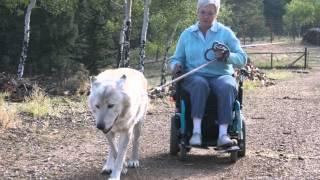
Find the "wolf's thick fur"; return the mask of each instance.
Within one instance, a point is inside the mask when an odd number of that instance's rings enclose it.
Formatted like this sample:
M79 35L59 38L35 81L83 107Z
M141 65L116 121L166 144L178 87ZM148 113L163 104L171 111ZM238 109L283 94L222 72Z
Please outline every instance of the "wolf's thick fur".
M139 165L138 154L140 133L143 120L146 114L148 101L147 86L147 81L142 73L136 70L128 68L118 68L120 69L107 70L101 73L97 76L91 79L91 92L88 100L89 102L89 106L96 119L96 124L97 128L103 131L106 135L110 145L110 150L105 164L103 167L103 172L111 173L110 179L120 179L121 172L126 173L126 168L124 164L129 141L133 133L134 135L132 142L132 154L128 164L129 167L138 167ZM115 138L116 134L119 134L119 140L117 147L115 143Z

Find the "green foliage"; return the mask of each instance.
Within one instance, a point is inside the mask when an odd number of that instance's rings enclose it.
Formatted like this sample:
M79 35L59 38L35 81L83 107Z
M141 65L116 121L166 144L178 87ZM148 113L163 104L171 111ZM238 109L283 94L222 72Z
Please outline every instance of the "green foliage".
M21 44L23 37L23 25L24 17L19 15L14 12L11 11L8 7L2 6L0 4L0 60L0 70L3 71L11 72L15 70L16 70L17 65L19 58L20 53L17 52L21 52Z
M309 24L314 22L316 17L315 16L315 12L316 6L313 6L317 3L305 3L305 1L303 1L293 0L287 7L287 13L285 17L288 18L286 22L289 23L290 19L292 23L293 19L294 20L299 22L300 25L304 25ZM320 6L320 3L319 4Z
M308 26L310 27L315 26L315 27L319 26L320 18L320 1L318 0L308 0L307 2L302 0L292 0L286 7L287 12L285 16L284 17L285 24L287 29L293 36L298 35L299 35L303 26Z
M60 79L72 79L82 64L92 74L96 74L102 69L114 67L117 61L119 45L119 37L124 15L123 0L37 0L36 7L32 10L31 21L30 41L25 69L25 75L41 74L54 75ZM272 26L277 25L281 31L283 14L287 11L285 18L287 31L300 31L301 27L316 25L320 20L320 8L318 0L310 0L306 1L298 0L223 0L218 20L226 25L231 27L238 37L244 38L248 37L253 38L265 36L267 31L265 25L272 22ZM146 58L152 59L156 56L162 60L166 46L170 45L169 54L173 53L175 44L181 32L197 20L196 1L192 0L151 0L150 17L146 48ZM0 71L16 73L22 48L22 44L24 28L24 11L31 0L0 0ZM143 22L143 0L134 1L132 7L132 25L130 41L130 58L132 65L138 61L138 49L140 45L140 35ZM285 9L286 3L290 3ZM267 23L265 21L263 15L265 16Z
M1 0L0 2L0 6L2 6L8 8L8 9L13 11L17 10L18 7L25 7L29 4L29 0Z
M38 0L39 2L39 6L41 7L52 14L57 15L71 11L73 11L74 10L78 2L78 0Z
M78 26L79 32L79 38L77 38L76 43L73 49L74 57L75 61L82 63L93 73L97 73L100 67L105 67L112 66L116 61L117 51L119 38L119 34L122 23L121 14L114 15L114 11L119 11L123 9L115 7L114 6L101 0L97 1L93 0L84 0L79 2L78 8L75 11L75 22Z
M283 32L283 16L285 13L285 6L287 1L283 0L265 0L263 1L264 5L264 15L266 19L266 24L271 30L277 34L282 34Z
M221 9L220 7L220 12L218 18L219 21L224 24L228 26L234 25L233 24L233 13L231 7L228 3L223 3Z
M281 18L282 16L285 12L285 1L283 0L265 0L263 1L264 5L264 13L267 18Z
M152 44L157 44L153 46L158 46L162 55L164 53L164 49L167 44L171 41L175 42L182 31L187 27L194 23L196 19L196 5L194 1L188 0L175 1L173 0L169 1L153 0L151 5L150 14L151 14L149 30L149 37ZM174 36L172 37L172 33ZM171 37L174 39L170 39ZM150 53L152 52L147 52Z
M254 37L258 37L262 35L266 32L265 26L262 9L263 9L263 5L261 0L227 0L225 4L222 4L225 6L227 10L230 9L231 13L228 13L227 18L228 16L229 21L226 21L226 25L230 26L237 34L238 38L239 37L245 38L249 36L252 41Z

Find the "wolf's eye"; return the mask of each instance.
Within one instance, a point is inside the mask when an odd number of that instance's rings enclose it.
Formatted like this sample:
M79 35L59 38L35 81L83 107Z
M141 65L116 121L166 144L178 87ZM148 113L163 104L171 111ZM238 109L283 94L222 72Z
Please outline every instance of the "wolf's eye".
M108 108L113 108L114 106L114 104L110 104L109 103Z
M100 106L99 105L95 105L96 108L99 109L100 109Z

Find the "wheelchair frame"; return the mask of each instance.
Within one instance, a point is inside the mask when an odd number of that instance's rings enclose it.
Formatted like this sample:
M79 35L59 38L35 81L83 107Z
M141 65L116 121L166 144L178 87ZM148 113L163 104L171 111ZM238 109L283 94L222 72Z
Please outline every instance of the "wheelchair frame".
M181 85L181 81L174 84L173 87L174 88L172 96L176 103L176 111L171 119L170 142L170 154L176 156L178 155L180 160L187 160L187 154L191 149L193 147L208 149L213 146L215 150L219 152L230 153L231 162L236 162L239 157L244 157L246 153L246 130L245 121L244 117L241 112L243 99L243 86L244 76L247 72L243 69L240 70L238 85L238 94L234 104L233 113L233 120L232 125L229 125L228 129L228 133L232 139L236 139L238 144L229 148L222 149L217 147L217 141L219 129L217 123L213 122L217 119L216 101L214 96L211 92L208 98L205 112L205 116L203 118L201 127L202 129L202 146L192 146L189 144L189 140L192 134L193 125L191 117L190 102L189 96L187 92L182 89ZM208 102L215 102L211 103Z

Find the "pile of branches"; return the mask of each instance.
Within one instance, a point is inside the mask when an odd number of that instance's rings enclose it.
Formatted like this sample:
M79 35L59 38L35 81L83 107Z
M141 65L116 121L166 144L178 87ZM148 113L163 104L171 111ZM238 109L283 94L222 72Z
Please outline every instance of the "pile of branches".
M89 72L82 70L85 68L78 67L78 71L77 71L69 77L60 78L56 76L51 76L51 77L39 75L28 78L24 78L18 79L16 75L8 74L4 72L0 73L0 93L7 93L6 99L15 102L21 102L25 100L25 98L31 96L34 89L35 85L39 85L44 92L48 95L57 96L63 96L82 95L89 94L90 85L89 82Z
M1 72L3 73L0 73L0 92L7 93L8 93L8 97L5 98L7 98L11 101L16 102L22 102L25 98L26 96L30 96L30 95L32 92L33 87L31 82L26 79L17 79L14 75L6 74L5 72Z
M260 81L262 86L267 86L274 85L274 82L270 81L272 80L268 78L265 73L258 68L259 67L254 66L254 64L249 62L244 66L243 70L245 70L244 72L244 76L246 80L255 81ZM235 73L235 77L238 78L239 78L240 72L240 70L237 70Z
M243 69L246 70L245 74L244 74L247 80L257 80L262 81L267 79L265 73L261 71L258 67L255 67L252 63L248 63L248 65L247 63ZM238 75L239 71L238 73L239 69L237 72Z

